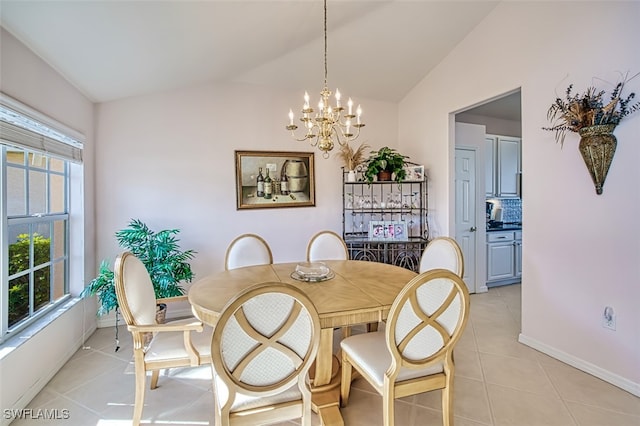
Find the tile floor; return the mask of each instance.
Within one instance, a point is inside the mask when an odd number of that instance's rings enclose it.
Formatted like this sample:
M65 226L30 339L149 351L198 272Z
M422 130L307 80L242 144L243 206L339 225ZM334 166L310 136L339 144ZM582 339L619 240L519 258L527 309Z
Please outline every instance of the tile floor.
M479 426L483 425L506 426L640 426L640 399L618 388L516 342L520 327L520 285L491 288L488 293L472 295L470 320L456 351L455 412L455 426ZM80 349L30 404L28 408L67 409L70 418L56 421L15 420L12 426L55 424L70 426L110 426L130 424L134 394L134 385L130 334L120 328L120 351L114 353L114 328L97 329L87 343L88 349ZM188 426L213 424L210 368L205 366L195 369L173 370L160 378L160 386L154 391L147 390L143 420L146 424ZM342 410L346 426L373 426L382 424L380 398L363 379L355 379L349 405ZM396 426L442 425L439 391L405 398L396 402ZM314 414L312 422L314 426L320 423Z

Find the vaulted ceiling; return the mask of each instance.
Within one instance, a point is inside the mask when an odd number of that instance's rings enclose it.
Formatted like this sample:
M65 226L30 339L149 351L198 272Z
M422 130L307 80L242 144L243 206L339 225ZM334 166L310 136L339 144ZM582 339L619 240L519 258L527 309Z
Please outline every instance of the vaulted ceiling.
M0 24L59 72L93 101L101 102L211 82L236 82L265 85L284 89L320 91L323 80L323 2L319 0L291 0L119 1L111 0L77 1L0 0ZM403 0L393 1L377 1L328 0L328 82L331 89L340 88L345 95L398 102L471 31L499 2L482 0L458 1Z

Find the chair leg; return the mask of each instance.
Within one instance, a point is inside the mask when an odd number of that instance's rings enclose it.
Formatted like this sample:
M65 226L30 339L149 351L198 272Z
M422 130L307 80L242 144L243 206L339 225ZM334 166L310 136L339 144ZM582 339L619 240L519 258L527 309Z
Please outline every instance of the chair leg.
M348 403L352 377L352 366L343 351L341 371L341 394L340 392L341 400L341 406L345 408Z
M446 382L446 386L442 390L442 401L443 423L444 426L453 426L453 379L452 375L447 375Z
M394 426L394 401L395 397L392 389L387 388L383 390L383 426Z
M136 354L135 359L135 394L134 411L132 423L133 426L138 426L141 420L144 403L144 399L146 380L146 372L144 367L143 354Z
M159 374L160 370L153 370L152 373L150 384L150 389L152 389L152 390L157 388L158 378L159 380Z

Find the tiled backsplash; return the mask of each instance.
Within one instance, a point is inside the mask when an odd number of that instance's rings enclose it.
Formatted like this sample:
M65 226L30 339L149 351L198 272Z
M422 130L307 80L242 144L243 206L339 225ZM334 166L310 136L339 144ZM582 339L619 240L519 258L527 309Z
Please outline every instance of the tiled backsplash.
M491 198L486 200L494 202L494 208L502 208L502 221L506 223L507 222L522 222L522 200L519 198Z

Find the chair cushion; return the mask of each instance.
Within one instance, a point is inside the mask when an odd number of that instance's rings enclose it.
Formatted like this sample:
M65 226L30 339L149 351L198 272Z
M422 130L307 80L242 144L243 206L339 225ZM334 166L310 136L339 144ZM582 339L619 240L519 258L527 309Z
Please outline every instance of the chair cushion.
M296 381L292 386L288 388L284 391L267 397L264 392L259 396L253 396L237 392L232 406L229 412L235 412L263 407L266 407L285 402L301 400L302 396ZM213 395L218 399L220 406L224 405L230 395L227 387L223 381L213 371L216 387Z
M185 359L189 356L184 344L184 332L180 331L170 332L158 332L152 340L145 354L145 361L150 362L177 359ZM191 339L194 346L201 356L210 356L211 350L211 341L213 328L205 326L202 332L191 331Z
M365 374L371 378L380 390L383 385L384 374L391 364L392 357L386 345L386 339L384 331L379 331L355 335L342 340L341 345L342 350L351 357L358 366L363 369ZM442 363L438 363L427 368L421 369L416 369L402 368L396 380L398 382L419 377L435 374L443 372L443 367Z

